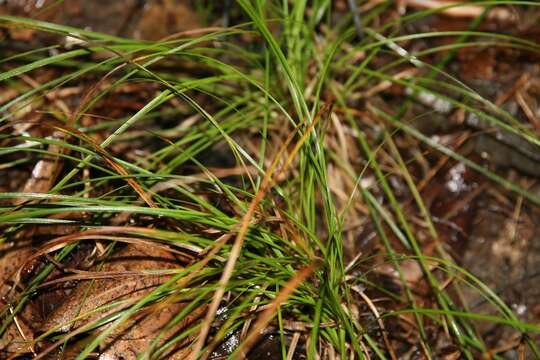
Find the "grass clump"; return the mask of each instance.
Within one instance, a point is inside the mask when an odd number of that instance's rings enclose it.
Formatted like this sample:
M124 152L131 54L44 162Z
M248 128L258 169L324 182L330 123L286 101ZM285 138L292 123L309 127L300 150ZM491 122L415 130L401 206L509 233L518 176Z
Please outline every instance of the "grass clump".
M447 243L428 193L450 164L463 163L485 182L532 207L539 205L539 195L461 150L472 135L463 126L445 143L418 125L424 117L476 119L486 131L499 131L534 148L540 139L532 127L465 82L452 67L461 50L498 47L536 55L539 45L517 36L485 31L480 26L512 7L537 6L526 1L482 2L414 11L398 18L394 2L366 3L360 8L361 14L349 12L344 2L316 1L271 2L238 0L229 14L236 25L181 34L152 42L118 37L26 18L0 15L1 27L8 32L18 27L53 36L56 42L29 49L5 46L0 79L5 96L0 108L2 170L6 175L1 198L2 248L7 255L13 247L32 249L13 257L13 277L4 279L1 317L2 351L13 356L84 358L103 355L139 358L239 358L254 355L266 340L281 358L456 358L501 357L509 348L498 348L477 329L480 321L506 326L519 336L515 349L539 358L534 338L540 327L517 316L498 294L460 264L459 252ZM481 10L461 31L421 31L421 23L461 8ZM473 289L490 306L490 314L470 311L462 293ZM67 36L78 40L76 49L58 44ZM29 316L41 325L35 328L22 324Z

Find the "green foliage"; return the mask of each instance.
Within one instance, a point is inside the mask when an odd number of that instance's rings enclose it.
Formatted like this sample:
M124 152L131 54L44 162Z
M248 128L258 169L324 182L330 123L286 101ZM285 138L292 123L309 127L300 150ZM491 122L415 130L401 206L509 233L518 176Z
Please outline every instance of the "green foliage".
M346 16L332 29L332 1L273 2L237 0L246 17L246 23L193 38L177 38L156 42L125 39L45 22L2 15L0 19L2 27L20 26L58 35L79 36L83 47L65 51L61 47L46 47L3 58L0 82L5 86L24 90L0 107L3 136L20 146L0 148L0 157L22 153L21 159L2 163L2 168L13 168L47 156L61 158L66 170L46 193L1 193L0 222L6 227L2 242L26 224L77 224L83 232L106 225L118 214L129 214L135 223L143 217L157 222L145 231L127 228L123 236L136 237L197 254L197 260L172 272L172 276L140 299L107 304L108 315L65 334L59 332L60 326L45 331L34 342L48 340L60 347L86 333L88 340L76 359L84 359L139 310L161 302L185 300L188 304L166 327L141 358L157 358L181 340L199 334L200 322L184 329L166 342L160 342L166 331L190 316L192 311L210 304L233 241L218 243L223 236L234 235L283 139L279 129L297 131L294 142L307 135L293 164L272 180L271 189L258 207L230 280L226 283L228 318L206 344L215 346L232 331L238 331L248 322L250 309L270 304L304 265L319 264L312 276L300 285L278 311L274 322L285 340L285 320L300 321L310 326L305 335L307 359L314 359L329 348L342 357L391 357L386 344L354 313L358 300L353 289L361 285L383 292L396 303L395 310L381 314L384 321L413 313L422 349L428 357L434 353L425 325L428 321L447 330L467 359L487 350L472 321L478 319L510 326L523 333L540 333L540 327L520 321L494 291L456 264L439 243L436 257L426 256L408 215L395 194L379 154L384 148L391 152L434 242L439 237L393 137L405 133L476 171L536 204L540 204L538 196L421 133L389 111L371 107L368 111L386 121L379 139L372 137L348 104L347 97L383 80L432 95L538 146L538 136L520 126L517 120L437 66L427 64L423 59L434 53L478 46L505 46L538 53L539 45L511 36L472 30L392 35L391 30L429 15L432 11L417 12L376 28L371 20L389 5L384 2L361 16L367 31L361 40L356 39L352 18ZM346 259L353 257L344 250L344 227L356 203L364 204L386 252L380 255L397 270L405 296L401 297L353 271L359 265L370 264L370 257L356 259L347 266ZM25 121L19 116L27 107L42 103L48 94L65 86L75 86L89 77L97 80L74 114L64 114L50 106L44 107L56 120L43 126L65 133L63 137L43 137L6 133L11 126ZM101 121L87 128L81 124L82 114L90 114L106 96L125 85L142 83L160 90L131 116ZM352 130L365 159L362 167L345 162L328 143L331 113L317 115L330 98ZM476 314L463 309L441 284L439 274L454 276L458 285L476 288L492 305L499 315ZM237 183L226 182L199 158L220 143L225 144L242 173ZM436 309L420 307L414 291L406 280L400 264L406 260L417 260L436 300ZM55 267L50 262L30 281L12 309L0 309L2 334ZM459 42L410 54L396 51L404 41L450 36L461 38ZM346 195L346 206L338 206L328 168L339 169L356 187ZM137 140L152 144L150 153L127 159L109 148ZM21 79L22 75L48 68L62 69L60 77L30 88ZM141 132L157 120L171 116L196 119L191 125ZM434 73L399 79L391 75L405 62ZM49 254L60 263L82 240L74 239ZM174 69L181 64L202 65L208 75L200 76ZM256 37L257 50L235 42L242 36ZM395 59L378 68L371 63L382 53ZM103 311L104 307L70 320L71 324ZM367 173L375 175L374 185L363 186ZM157 220L168 219L179 225L173 230ZM108 136L98 144L91 139L104 131ZM79 220L62 219L61 214L80 214ZM142 201L141 192L148 195L155 204ZM393 245L389 237L400 239L400 249ZM358 53L366 54L360 62L351 60ZM502 2L476 2L484 7ZM221 203L231 204L232 211L225 211ZM25 200L17 205L5 205L14 200ZM514 6L532 3L506 1ZM245 133L255 145L248 147ZM58 50L57 55L47 56L53 48ZM186 175L186 166L197 171ZM288 353L283 343L282 356Z

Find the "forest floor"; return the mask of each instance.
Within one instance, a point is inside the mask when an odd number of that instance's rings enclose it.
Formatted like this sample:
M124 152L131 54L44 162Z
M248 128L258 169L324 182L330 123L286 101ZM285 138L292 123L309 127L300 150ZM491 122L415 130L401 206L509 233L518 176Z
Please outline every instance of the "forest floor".
M209 359L246 356L252 359L343 359L365 357L398 359L538 358L540 328L540 8L532 3L473 4L431 11L445 1L362 1L352 10L350 0L320 1L298 10L292 1L284 22L275 13L284 12L281 2L268 7L267 35L245 5L225 2L134 0L6 1L0 2L0 223L3 233L0 242L0 358L133 359L143 353L152 358L189 358L198 350ZM266 36L278 38L276 50ZM27 23L11 16L41 21ZM274 158L279 168L271 174Z

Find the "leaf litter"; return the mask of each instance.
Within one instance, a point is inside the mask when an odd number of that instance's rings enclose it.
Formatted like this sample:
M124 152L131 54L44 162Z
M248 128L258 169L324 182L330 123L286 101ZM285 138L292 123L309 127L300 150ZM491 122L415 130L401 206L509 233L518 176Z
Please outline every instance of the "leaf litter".
M51 224L6 224L0 250L0 300L2 319L9 318L0 345L5 353L57 358L75 358L125 310L150 295L161 299L137 310L105 337L90 355L100 359L133 359L150 348L161 358L183 359L194 355L191 347L199 333L200 319L209 318L207 306L197 306L171 328L170 323L191 305L191 296L184 297L183 286L214 267L199 268L185 281L179 280L176 292L154 293L159 287L209 253L208 261L226 262L211 245L216 238L225 249L230 235L223 224L194 224L185 219L171 219L126 211L97 215L84 211L62 212L45 218ZM423 308L437 307L421 265L415 257L400 260L399 270L385 255L380 232L366 216L371 205L354 197L356 184L350 173L362 168L362 187L369 188L382 204L383 192L358 146L356 129L343 118L351 111L374 144L388 124L369 110L376 107L389 110L413 99L402 119L448 147L517 183L529 191L537 192L538 163L537 146L526 137L492 123L486 116L498 114L481 101L486 110L481 117L446 99L452 89L416 90L417 77L427 76L424 68L403 66L389 79L375 77L365 88L345 94L345 103L336 105L324 137L330 151L340 157L328 163L329 184L340 214L347 214L343 229L348 266L356 300L345 309L372 337L359 343L366 354L365 342L376 341L391 358L416 359L430 352L423 347L428 341L439 358L452 359L464 356L457 342L451 340L447 328L425 318L427 338L422 339L416 317L406 314L390 319L379 315L401 308L408 287ZM5 193L47 193L72 164L69 156L83 155L62 145L71 141L94 153L90 170L81 170L71 191L82 191L89 200L103 196L129 196L135 206L167 206L170 199L197 212L205 206L178 190L188 187L219 210L239 219L244 214L240 205L222 194L223 187L211 183L216 180L240 186L258 173L255 164L232 168L190 163L177 175L185 178L162 178L163 182L145 183L142 176L131 178L133 167L126 168L126 162L149 168L165 160L152 151L163 145L178 146L171 138L200 124L200 114L187 125L175 125L174 116L190 112L182 104L137 127L104 151L95 147L109 135L106 124L140 109L160 90L152 84L126 83L95 103L91 113L79 112L84 129L94 129L89 142L80 134L54 131L43 125L86 105L80 94L93 94L91 75L73 86L51 92L13 111L12 133L1 139L3 148L17 146L40 150L27 158L6 156L0 186ZM409 135L399 135L395 140L409 167L444 247L457 262L480 278L506 301L521 320L536 324L540 316L535 285L539 267L535 225L540 220L537 209L518 195L513 195L462 164L423 145ZM537 66L516 49L493 47L485 50L463 47L448 70L486 99L491 100L534 132L538 129ZM171 0L142 2L133 1L117 2L104 13L89 2L77 1L50 7L30 1L29 6L39 8L36 18L119 35L152 40L202 27L193 9L184 4ZM251 357L265 353L267 358L305 358L314 324L300 321L293 327L288 319L270 321L288 297L314 269L301 267L288 283L283 281L281 292L259 309L242 313L256 331L247 335L238 329L226 333L224 341L234 344L229 350L221 348L204 356L221 359L246 347L254 347ZM396 196L406 211L426 257L439 256L436 243L431 238L395 160L383 145L376 154ZM132 234L105 235L54 242L60 237L87 230L87 223L183 232L209 239L206 248L194 245L176 246L166 241L152 242ZM474 321L474 326L487 345L483 355L526 356L524 333L492 323ZM464 20L480 16L482 6L451 7L409 26L444 31ZM473 312L498 314L478 291L450 289L458 276L441 271L436 274L452 296ZM390 50L403 57L456 40L455 35L412 42L389 43ZM56 42L36 29L8 29L10 38L28 49ZM498 6L488 12L479 30L514 23L522 10L510 11L511 7ZM273 230L303 246L298 224L290 223L286 214L276 211L276 218L265 219ZM394 7L380 9L393 16L417 9L434 9L445 2L402 1ZM43 68L20 82L25 89L36 88L62 74L60 70ZM215 309L229 314L206 323L210 340L216 335L219 325L235 315L220 304L233 300L227 288ZM391 233L391 217L383 226L390 235L389 241L401 254L408 251L397 230ZM90 46L82 32L67 34L66 50ZM48 200L32 200L22 197L2 202L2 206L46 206ZM219 146L203 155L236 163L235 154ZM243 133L233 138L247 143L245 148L255 155L262 144ZM25 92L15 86L2 90L2 106ZM319 349L322 358L337 358L329 337ZM28 15L28 10L10 1L0 6L15 15ZM535 34L535 23L516 25L519 35ZM392 56L384 54L374 60L375 68L389 64ZM43 283L26 292L39 273L46 273ZM276 181L302 176L295 167ZM379 7L384 2L370 0L360 10ZM60 259L61 251L77 243L76 251ZM284 136L277 137L268 152L276 152ZM428 261L428 271L436 273L442 266ZM331 239L319 223L318 234L321 239ZM527 74L511 70L519 60ZM255 224L267 214L254 209ZM334 326L327 318L316 331ZM199 93L198 100L205 105L212 102ZM176 337L195 324L190 335ZM112 85L114 79L101 82L103 89ZM347 9L345 1L336 1L336 7ZM288 329L283 338L276 330L282 327ZM286 134L286 127L268 128ZM52 224L53 220L71 222L75 224ZM209 69L192 67L194 74ZM160 135L148 142L148 134ZM115 176L111 184L102 179ZM365 59L365 53L359 53L357 60ZM209 172L217 178L204 179Z

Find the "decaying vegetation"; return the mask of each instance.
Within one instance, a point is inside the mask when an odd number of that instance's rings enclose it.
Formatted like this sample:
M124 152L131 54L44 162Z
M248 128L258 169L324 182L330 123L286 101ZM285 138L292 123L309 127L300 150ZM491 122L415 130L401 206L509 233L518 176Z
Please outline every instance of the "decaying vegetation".
M536 285L540 268L539 193L540 127L539 4L531 1L480 1L476 2L416 1L247 1L226 2L120 1L110 4L75 1L0 1L1 54L0 65L0 227L0 357L8 359L219 359L223 358L280 359L508 359L539 358L540 287Z

